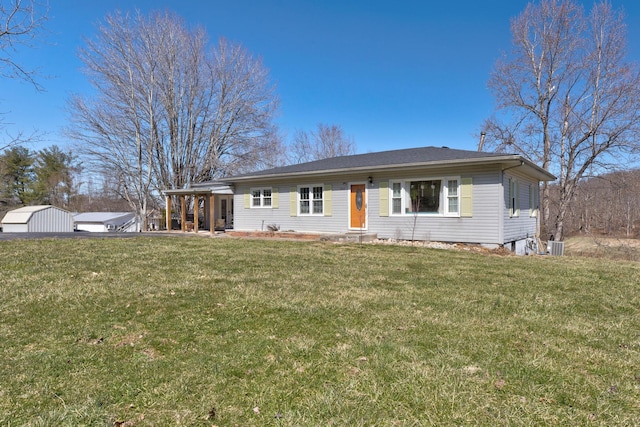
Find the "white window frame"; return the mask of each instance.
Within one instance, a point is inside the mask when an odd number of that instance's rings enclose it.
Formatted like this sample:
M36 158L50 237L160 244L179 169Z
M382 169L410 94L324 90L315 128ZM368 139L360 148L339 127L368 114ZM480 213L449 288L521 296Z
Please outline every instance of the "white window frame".
M257 187L253 188L250 188L250 207L253 209L271 209L273 205L273 192L272 187ZM268 191L269 195L267 196L265 195L265 191ZM269 200L269 204L266 204L266 200ZM257 197L255 193L259 193Z
M390 216L412 216L416 215L423 216L450 217L460 217L461 201L461 176L439 176L437 177L423 177L392 180L389 183L389 210ZM417 181L441 181L439 196L439 208L438 212L406 212L408 195L407 189L411 183ZM397 195L394 198L394 184L400 184L401 197L399 198L401 203L401 213L394 212L394 199L398 199ZM457 200L457 209L449 213L450 201L453 197ZM449 195L449 186L452 182L456 182L456 195Z
M390 194L389 198L390 202L389 212L393 215L403 215L404 195L404 184L400 181L392 181L389 186ZM395 213L394 209L394 201L400 201L400 211ZM399 195L395 195L395 190L396 186L399 186Z
M446 204L444 212L444 216L458 217L460 216L461 198L461 177L447 177L443 179L444 186L442 190ZM451 189L450 184L455 181L455 194L451 194L450 189ZM451 211L451 202L454 198L456 202L456 209L453 211Z
M325 193L324 184L312 184L306 185L298 185L297 190L297 212L299 216L324 216L325 200ZM301 189L308 188L309 190L309 213L303 213L301 207L302 198L301 197ZM322 203L322 207L321 212L314 212L314 201L319 201ZM319 200L314 198L314 188L320 188L322 192L322 196Z

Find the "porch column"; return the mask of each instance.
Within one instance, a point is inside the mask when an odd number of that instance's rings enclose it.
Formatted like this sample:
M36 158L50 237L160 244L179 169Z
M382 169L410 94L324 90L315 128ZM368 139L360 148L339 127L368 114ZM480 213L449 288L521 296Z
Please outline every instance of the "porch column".
M166 224L166 230L169 231L171 230L171 197L170 195L166 195L166 205L165 210L166 210L165 214L166 216L165 220Z
M199 201L200 199L198 194L193 195L194 201L194 231L197 235L198 231L199 213Z
M215 199L214 194L210 194L209 199L209 216L210 230L210 234L214 234L215 232L215 214L214 216L215 208Z
M181 210L182 208L181 215L181 231L184 232L186 231L186 206L185 195L181 195L180 197L181 203Z

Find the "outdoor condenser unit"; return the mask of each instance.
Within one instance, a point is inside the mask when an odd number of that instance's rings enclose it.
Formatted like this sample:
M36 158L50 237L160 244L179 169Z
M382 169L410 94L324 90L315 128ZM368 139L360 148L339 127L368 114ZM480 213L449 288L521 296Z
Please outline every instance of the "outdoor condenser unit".
M564 242L562 241L549 241L547 245L547 250L550 255L555 256L563 256L564 254Z

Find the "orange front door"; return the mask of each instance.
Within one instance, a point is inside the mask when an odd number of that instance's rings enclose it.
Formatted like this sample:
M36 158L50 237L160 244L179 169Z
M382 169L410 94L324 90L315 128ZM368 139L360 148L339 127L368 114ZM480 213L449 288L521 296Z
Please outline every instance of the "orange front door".
M350 188L350 228L355 229L366 229L366 188L365 184L353 184Z

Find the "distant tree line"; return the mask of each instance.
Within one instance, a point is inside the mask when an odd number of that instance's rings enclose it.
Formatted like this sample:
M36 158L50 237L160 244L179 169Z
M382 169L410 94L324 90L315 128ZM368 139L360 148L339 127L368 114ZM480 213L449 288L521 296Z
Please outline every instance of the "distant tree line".
M640 168L628 171L620 171L583 179L578 185L573 197L568 206L566 217L566 226L567 234L605 235L628 238L640 238ZM551 185L550 189L552 214L556 214L559 207L559 185Z

